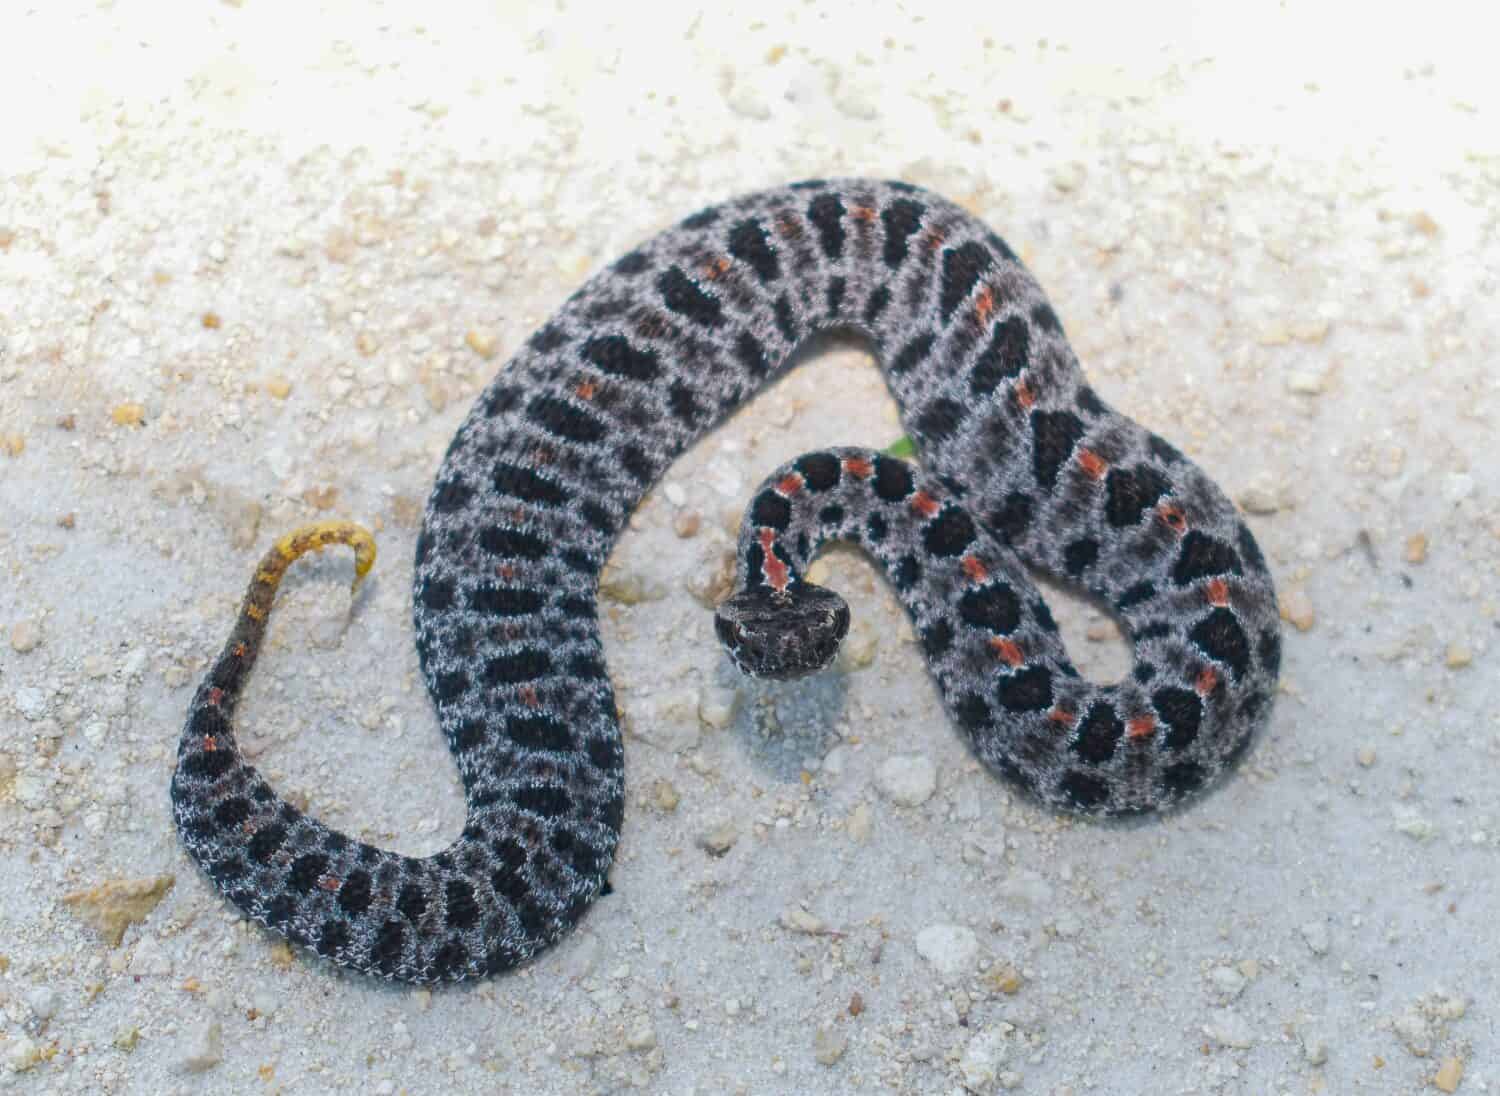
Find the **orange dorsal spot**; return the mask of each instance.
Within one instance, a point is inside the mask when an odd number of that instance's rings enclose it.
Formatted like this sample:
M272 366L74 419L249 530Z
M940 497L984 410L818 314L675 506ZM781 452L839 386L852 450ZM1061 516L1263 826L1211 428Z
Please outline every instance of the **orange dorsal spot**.
M1107 462L1095 452L1086 448L1079 448L1077 459L1081 468L1088 477L1096 481L1103 479L1108 469Z
M215 686L210 688L207 695L207 699L210 704L217 705L221 703L224 693L222 688Z
M499 576L508 580L514 578L515 572L513 565L505 563L496 566L496 572Z
M1205 697L1211 694L1216 688L1219 682L1219 676L1215 670L1206 667L1199 672L1195 681L1195 689L1198 694Z
M1210 580L1205 587L1206 596L1209 603L1217 607L1227 607L1230 602L1230 596L1228 584L1224 579L1216 577Z
M910 504L913 511L922 517L929 518L935 515L940 508L940 503L925 491L919 490L911 497Z
M342 884L342 880L335 876L327 875L320 878L318 884L321 889L330 893L338 891Z
M1036 397L1026 382L1022 380L1016 384L1014 391L1017 402L1023 410L1030 410L1036 402Z
M966 577L975 582L982 582L986 580L989 572L984 563L975 556L970 555L963 557L961 564L962 570Z
M247 653L247 647L243 642L239 642L234 645L231 653L236 658L244 658Z
M721 256L704 268L704 275L707 280L717 280L730 270L730 258Z
M855 221L865 223L871 223L875 221L877 217L877 212L873 207L867 206L856 206L851 209L850 214Z
M1138 740L1149 738L1154 732L1157 725L1155 717L1151 715L1142 715L1127 721L1126 734L1129 739Z
M1015 642L1003 637L992 637L989 641L989 645L1000 660L1012 667L1016 667L1024 663L1024 655L1021 649Z
M789 240L799 239L802 234L802 227L799 221L793 216L789 214L783 214L776 220L776 229L779 235Z
M777 592L784 592L791 581L788 567L775 553L776 533L770 529L764 528L759 531L758 539L763 551L762 571L767 585Z
M937 251L945 241L945 235L941 230L933 229L923 239L923 245L928 251L933 252Z
M579 382L574 388L574 393L576 397L584 401L591 401L596 393L597 387L593 381L585 379Z
M1183 534L1187 527L1187 520L1184 511L1174 503L1163 503L1157 507L1157 514L1161 521L1179 535Z
M996 293L990 285L984 285L976 298L974 313L976 321L980 326L984 326L995 311L996 305Z
M530 685L523 685L518 690L518 695L524 705L529 708L534 709L540 707L540 700L534 687Z
M1059 707L1054 707L1048 713L1047 717L1049 721L1064 728L1071 728L1076 722L1076 713Z
M775 486L775 491L784 497L790 497L800 491L804 484L803 476L796 472L792 472L783 477Z
M217 751L218 746L215 737L210 735L203 738L202 749L206 752L212 753Z
M843 461L843 469L856 479L868 479L873 473L873 463L861 457L850 457Z

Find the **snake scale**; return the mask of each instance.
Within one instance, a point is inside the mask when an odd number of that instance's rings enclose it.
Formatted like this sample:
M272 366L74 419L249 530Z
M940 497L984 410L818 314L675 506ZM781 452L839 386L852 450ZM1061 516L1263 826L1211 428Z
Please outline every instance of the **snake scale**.
M1268 716L1280 666L1280 632L1272 579L1254 539L1223 492L1176 448L1108 406L1088 384L1042 291L1003 240L959 206L910 184L850 179L803 182L740 197L696 213L632 250L583 284L481 393L442 460L415 550L414 619L420 666L467 795L466 827L447 850L415 859L361 843L296 810L241 755L231 726L235 703L259 648L280 573L302 552L336 542L354 545L359 576L373 561L373 544L359 527L331 522L284 537L258 569L231 638L192 700L170 792L183 844L228 898L251 919L337 963L382 977L425 983L487 975L520 964L568 930L605 887L625 808L621 733L603 656L596 598L599 573L634 508L680 453L779 374L810 332L850 328L870 339L922 468L870 450L837 447L805 455L773 473L751 500L738 547L741 591L718 608L715 628L734 661L750 674L789 678L827 665L848 625L848 607L801 576L821 545L832 538L859 543L882 568L911 619L948 714L987 766L1049 807L1093 815L1132 815L1174 806L1233 766ZM1074 669L1027 567L1073 584L1115 611L1132 643L1133 669L1116 684L1091 684Z

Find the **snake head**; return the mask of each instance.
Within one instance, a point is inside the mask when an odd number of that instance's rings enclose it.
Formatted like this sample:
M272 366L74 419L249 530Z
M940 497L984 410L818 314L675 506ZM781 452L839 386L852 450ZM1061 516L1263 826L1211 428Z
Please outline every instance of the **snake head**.
M833 590L798 581L781 592L763 586L744 590L718 605L715 615L715 631L732 661L744 673L753 677L782 680L799 678L822 670L831 663L850 625L850 611L845 601Z

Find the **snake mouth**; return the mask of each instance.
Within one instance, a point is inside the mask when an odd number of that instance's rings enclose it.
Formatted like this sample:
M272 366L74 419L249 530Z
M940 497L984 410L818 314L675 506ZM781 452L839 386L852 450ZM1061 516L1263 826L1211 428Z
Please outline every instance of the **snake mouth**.
M793 680L824 670L833 660L850 625L849 607L836 592L806 583L798 583L781 592L759 587L737 593L716 608L715 632L734 664L749 677L777 680Z

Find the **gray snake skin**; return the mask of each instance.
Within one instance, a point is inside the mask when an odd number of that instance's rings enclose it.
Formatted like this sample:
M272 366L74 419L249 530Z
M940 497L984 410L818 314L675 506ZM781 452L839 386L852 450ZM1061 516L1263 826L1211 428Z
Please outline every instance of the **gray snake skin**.
M604 888L624 813L622 743L597 620L597 578L632 510L680 453L782 371L792 351L815 329L852 328L870 337L923 469L869 450L840 448L807 454L773 474L752 500L738 549L742 591L718 609L717 633L743 670L790 677L826 666L849 623L847 606L800 577L825 540L853 540L879 562L912 619L950 717L989 767L1048 806L1097 816L1166 809L1214 781L1244 752L1271 709L1281 653L1273 583L1253 536L1212 481L1168 443L1107 406L1089 386L1041 289L1000 238L955 204L908 184L852 179L801 183L737 198L690 216L591 277L482 392L442 460L416 549L414 622L422 671L463 782L468 808L464 833L444 852L412 859L355 841L291 807L241 756L232 731L233 707L258 650L279 575L301 552L335 542L354 544L361 576L374 555L366 533L333 523L289 535L262 562L231 638L192 701L171 787L175 818L187 851L245 915L338 963L385 978L430 982L482 976L513 967L562 936ZM1075 585L1115 610L1133 643L1133 670L1118 684L1092 685L1074 670L1026 565Z

